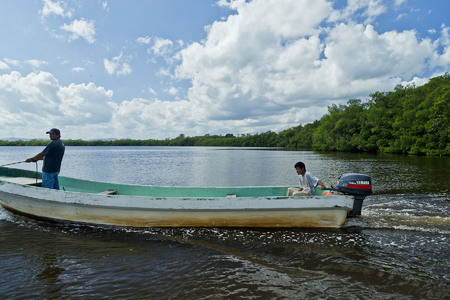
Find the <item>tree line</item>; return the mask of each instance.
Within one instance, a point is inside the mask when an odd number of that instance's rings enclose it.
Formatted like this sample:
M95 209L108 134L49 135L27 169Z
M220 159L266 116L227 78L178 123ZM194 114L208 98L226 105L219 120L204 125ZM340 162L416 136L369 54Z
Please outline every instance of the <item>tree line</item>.
M290 128L277 133L269 131L252 135L248 134L237 136L232 134L220 135L208 135L191 137L181 134L177 137L172 139L158 140L153 139L139 140L128 139L87 141L81 140L63 140L67 146L222 146L245 147L279 147L290 150L346 151L396 153L422 155L450 155L450 130L449 126L450 106L450 73L433 78L425 85L418 87L411 85L403 86L398 84L392 92L376 92L370 95L370 99L364 102L359 99L351 99L344 105L332 105L328 107L328 112L322 118L311 123ZM43 146L49 141L36 139L28 141L0 141L0 146Z

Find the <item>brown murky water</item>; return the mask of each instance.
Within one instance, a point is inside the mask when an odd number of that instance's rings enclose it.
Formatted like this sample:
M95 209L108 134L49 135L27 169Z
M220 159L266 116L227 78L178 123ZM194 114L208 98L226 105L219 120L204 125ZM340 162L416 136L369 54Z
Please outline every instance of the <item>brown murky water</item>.
M112 182L164 185L222 186L241 185L296 185L293 163L300 160L305 162L308 169L329 185L334 184L340 174L348 172L366 173L372 177L375 193L364 201L362 217L349 219L343 229L290 229L286 230L201 228L195 229L136 229L49 223L16 216L0 209L0 296L11 299L107 298L134 299L144 298L161 299L342 299L443 299L450 295L450 228L448 184L450 180L450 158L434 158L387 155L339 154L208 148L67 147L61 175ZM42 149L38 147L0 147L0 164L18 161ZM15 167L34 169L34 165L22 164Z

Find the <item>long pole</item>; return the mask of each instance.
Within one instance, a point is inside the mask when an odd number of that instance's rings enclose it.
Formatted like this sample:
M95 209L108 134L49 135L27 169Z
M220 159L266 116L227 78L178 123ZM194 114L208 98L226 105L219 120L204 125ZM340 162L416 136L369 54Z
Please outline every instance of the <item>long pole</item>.
M21 163L25 163L27 161L19 161L21 162L16 162L7 164L1 165L0 166L1 167L12 165Z
M36 170L35 174L36 180L36 187L38 183L38 163L36 160L35 164L36 162Z

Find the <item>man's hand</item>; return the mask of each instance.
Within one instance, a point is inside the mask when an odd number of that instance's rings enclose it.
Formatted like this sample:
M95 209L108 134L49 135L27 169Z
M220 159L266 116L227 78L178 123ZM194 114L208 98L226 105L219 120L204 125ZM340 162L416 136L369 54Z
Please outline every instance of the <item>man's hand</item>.
M31 162L36 162L40 160L43 160L46 155L44 152L40 152L42 153L39 153L33 157L31 158L26 159L25 163L26 162L28 163Z

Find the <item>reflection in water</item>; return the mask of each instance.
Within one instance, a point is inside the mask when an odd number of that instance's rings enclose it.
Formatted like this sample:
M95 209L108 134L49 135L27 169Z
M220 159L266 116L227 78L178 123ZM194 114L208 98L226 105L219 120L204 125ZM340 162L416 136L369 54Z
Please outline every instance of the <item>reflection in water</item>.
M54 255L44 254L38 261L42 263L43 264L43 268L41 272L42 273L37 274L37 279L39 279L44 284L50 285L55 284L59 281L59 275L63 273L65 269L58 267L59 262L56 256Z

